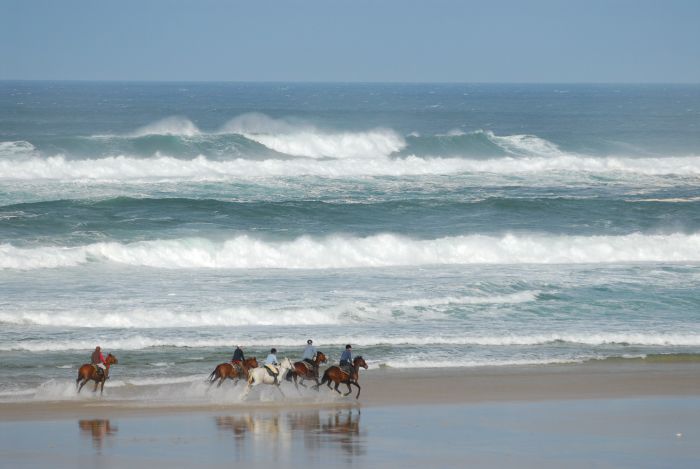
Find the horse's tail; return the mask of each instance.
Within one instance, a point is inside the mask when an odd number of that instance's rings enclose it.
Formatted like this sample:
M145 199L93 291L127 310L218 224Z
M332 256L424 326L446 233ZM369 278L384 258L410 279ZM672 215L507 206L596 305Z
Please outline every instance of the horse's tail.
M329 372L330 368L329 368L325 370L323 376L322 375L321 385L322 385L330 381L329 374Z
M285 380L289 382L293 381L291 380L298 374L295 372L296 371L290 370L286 373L285 378Z
M213 377L216 375L218 369L218 365L214 370L209 376L207 379L210 382L214 381L216 378Z
M250 387L253 384L254 380L254 374L250 372L247 381L247 383Z

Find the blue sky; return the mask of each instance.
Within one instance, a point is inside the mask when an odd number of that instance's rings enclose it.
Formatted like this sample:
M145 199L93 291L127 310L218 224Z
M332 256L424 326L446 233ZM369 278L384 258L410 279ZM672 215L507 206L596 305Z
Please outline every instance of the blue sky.
M700 82L700 1L591 0L583 1L548 0L432 1L392 0L317 1L151 0L0 0L0 79L165 80L234 81L539 82Z

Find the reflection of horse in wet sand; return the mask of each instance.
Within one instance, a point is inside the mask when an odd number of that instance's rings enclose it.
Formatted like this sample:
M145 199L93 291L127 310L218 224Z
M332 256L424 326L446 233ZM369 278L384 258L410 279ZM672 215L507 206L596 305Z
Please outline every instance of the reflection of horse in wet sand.
M239 380L243 378L247 380L249 376L249 370L258 367L258 363L256 357L250 357L252 358L245 359L241 365L237 365L232 363L222 363L218 365L208 378L210 385L219 380L217 387L220 387L225 379L231 379L236 385Z
M249 370L249 375L247 387L243 395L244 399L248 394L252 387L261 384L266 384L275 385L284 398L284 393L280 390L281 379L285 377L289 371L293 369L293 364L289 358L283 358L278 366L273 367L277 370L277 376L272 376L265 366Z
M344 394L346 396L350 394L352 390L351 385L355 385L358 389L356 397L358 399L362 388L358 385L359 373L359 367L368 368L368 366L365 361L360 355L353 360L353 369L352 373L344 371L338 366L331 366L324 372L320 386L321 385L326 383L331 390L331 382L335 382L334 390L340 394L342 393L338 388L341 383L347 384L348 392Z
M110 435L117 432L118 428L111 425L109 420L105 419L95 419L91 420L79 420L79 426L81 433L92 438L93 443L95 447L100 448L102 445L105 438Z
M301 361L295 362L293 370L286 376L286 380L290 381L293 379L295 386L298 390L298 385L305 387L307 386L303 384L304 380L315 380L317 391L320 384L318 380L318 371L320 364L325 363L327 360L326 355L319 351L315 355L313 368L308 368L308 362ZM299 382L297 384L297 378L300 378Z
M97 389L98 385L101 385L101 395L103 391L105 382L108 377L110 366L119 362L116 357L110 353L106 358L106 369L103 373L99 373L97 365L87 364L83 364L78 371L78 377L76 380L76 387L79 383L78 393L87 382L91 380L95 381L94 393Z

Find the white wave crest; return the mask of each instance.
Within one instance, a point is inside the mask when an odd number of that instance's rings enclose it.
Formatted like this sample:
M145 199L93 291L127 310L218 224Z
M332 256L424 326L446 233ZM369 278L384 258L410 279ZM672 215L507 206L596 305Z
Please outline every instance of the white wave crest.
M353 336L316 336L314 342L319 347L341 347L348 342L363 348L382 346L485 346L489 347L536 346L561 343L594 346L624 345L649 346L700 346L700 335L689 333L565 333L553 332L538 334L523 333L519 335L512 333L481 335L440 336L436 335L388 336L357 335ZM99 340L103 350L117 351L122 350L141 350L153 347L206 348L231 348L231 339L227 337L216 338L156 337L141 335L120 338L114 334ZM0 351L25 351L29 352L91 350L95 347L95 337L89 339L57 340L30 340L0 343ZM266 348L270 346L299 348L299 338L297 334L288 336L268 336L253 338L237 338L236 343L247 348Z
M484 131L484 134L494 143L510 154L527 156L542 157L560 156L564 154L557 145L547 140L534 135L520 134L504 136L498 136L490 131Z
M200 135L200 131L194 123L188 119L180 116L173 116L171 117L165 118L137 129L131 136L137 137L151 135L173 135L189 137Z
M13 157L30 155L34 153L36 149L30 142L24 141L5 141L0 143L0 157Z
M24 311L18 312L0 311L0 324L52 326L57 327L133 328L158 328L166 325L173 328L180 327L227 326L234 324L240 326L254 325L258 326L275 325L331 325L343 323L343 314L348 311L342 307L325 309L305 308L293 308L282 310L267 310L256 308L241 307L222 310L195 312L184 312L165 310L147 310L108 311L95 315L94 310L84 311L75 310L67 311Z
M210 160L203 156L187 160L158 155L148 159L121 156L81 160L71 160L59 155L46 158L32 157L19 160L0 160L0 180L44 180L110 183L133 182L145 183L169 181L214 181L247 180L261 178L313 176L331 178L374 176L407 176L473 174L529 175L543 173L629 175L661 176L665 175L700 176L700 156L658 158L584 157L569 155L553 157L504 157L485 160L472 160L460 158L426 158L411 156L404 158L379 158L370 160L358 158L323 160L295 159L288 160L278 159L254 160L241 158L227 161Z
M219 243L200 238L146 241L130 243L105 242L73 247L53 247L19 248L9 244L0 244L0 269L27 269L69 267L89 262L111 262L134 266L174 269L199 268L224 269L274 268L293 269L319 269L458 264L545 264L700 261L700 234L647 235L636 233L622 236L576 236L520 235L491 236L475 235L449 237L427 240L416 240L392 234L383 234L366 237L333 236L322 238L302 237L289 241L267 241L244 235Z
M273 150L293 156L301 156L315 158L327 157L336 158L370 158L387 156L404 148L406 144L403 138L394 131L387 129L376 129L360 132L342 132L324 131L310 125L271 118L265 115L252 113L242 115L230 121L220 130L224 133L238 133Z
M455 297L451 296L434 298L423 298L392 302L391 306L420 307L426 307L442 305L463 304L511 304L529 302L537 299L538 291L526 291L516 293L503 295L483 296L465 296Z

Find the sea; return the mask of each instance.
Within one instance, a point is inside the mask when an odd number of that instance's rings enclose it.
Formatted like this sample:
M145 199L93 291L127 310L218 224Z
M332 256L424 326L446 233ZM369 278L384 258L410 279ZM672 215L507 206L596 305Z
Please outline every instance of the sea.
M700 351L700 85L260 83L88 82L0 81L0 400L75 399L76 371L97 345L118 357L105 390L105 396L205 399L205 379L218 363L229 361L236 344L261 361L274 346L280 357L299 358L308 338L335 363L347 343L367 360L370 370L494 366L536 366L610 360L699 360Z

